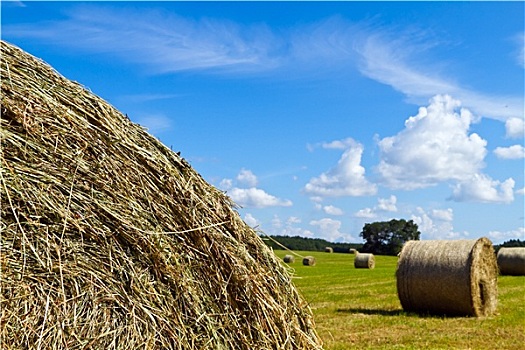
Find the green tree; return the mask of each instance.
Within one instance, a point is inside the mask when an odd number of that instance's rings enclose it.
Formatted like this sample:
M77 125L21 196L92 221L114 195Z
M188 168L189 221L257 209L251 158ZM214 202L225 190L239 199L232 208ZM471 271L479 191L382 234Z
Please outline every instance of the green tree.
M409 240L420 240L420 233L417 224L411 220L407 221L403 219L399 220L394 219L387 222L377 222L365 224L360 235L365 241L362 251L381 255L397 255L401 250L404 243Z

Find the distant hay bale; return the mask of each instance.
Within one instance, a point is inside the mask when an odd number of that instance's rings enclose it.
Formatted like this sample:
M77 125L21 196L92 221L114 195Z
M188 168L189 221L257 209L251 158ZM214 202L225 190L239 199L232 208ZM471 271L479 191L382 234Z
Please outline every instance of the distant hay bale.
M295 257L292 255L285 255L283 259L284 262L287 263L293 263L295 261Z
M331 247L325 247L325 252L328 253L333 253L333 248Z
M496 311L497 303L497 277L498 273L496 259L491 241L485 237L475 240L463 240L447 241L443 240L427 241L408 241L402 249L396 272L398 297L405 311L446 315L481 316L487 316L492 314Z
M349 251L350 254L357 254L359 253L356 249L352 248L350 248Z
M307 256L303 258L303 265L308 266L314 266L316 263L316 261L314 257L312 256Z
M502 247L498 252L497 257L497 261L500 273L500 274L505 275L512 275L521 276L525 275L525 247Z
M355 255L354 262L354 266L355 268L359 268L374 269L375 267L375 258L373 254L367 253L359 253Z
M205 181L186 161L105 101L80 85L65 78L42 61L1 40L1 111L0 126L1 152L0 325L1 349L178 349L321 349L321 341L316 333L312 312L293 284L290 273L252 228L241 219L231 198Z

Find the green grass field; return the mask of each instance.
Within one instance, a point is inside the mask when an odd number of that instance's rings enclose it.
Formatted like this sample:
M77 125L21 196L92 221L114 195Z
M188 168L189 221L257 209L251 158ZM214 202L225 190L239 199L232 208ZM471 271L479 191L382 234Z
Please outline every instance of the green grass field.
M353 265L353 255L321 252L296 252L301 255L313 255L317 262L316 266L303 266L301 258L297 257L294 263L287 265L294 270L294 282L300 292L310 305L314 314L317 332L323 340L325 349L484 349L525 349L525 276L498 276L498 311L496 315L487 318L424 316L404 312L397 296L395 272L398 257L376 256L376 269L355 269ZM276 250L276 254L281 260L287 252Z

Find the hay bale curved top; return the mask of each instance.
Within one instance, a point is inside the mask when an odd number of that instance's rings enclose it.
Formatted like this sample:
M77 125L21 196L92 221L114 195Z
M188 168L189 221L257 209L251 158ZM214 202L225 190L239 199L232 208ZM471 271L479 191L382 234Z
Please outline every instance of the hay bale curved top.
M12 45L1 41L1 128L2 156L1 178L2 198L1 277L0 307L4 323L0 335L6 348L33 345L44 348L82 348L86 346L109 349L152 348L190 349L251 349L255 348L318 349L321 342L315 332L311 311L296 290L287 271L252 229L241 220L231 199L209 184L185 161L107 103L78 84L64 78L46 64Z

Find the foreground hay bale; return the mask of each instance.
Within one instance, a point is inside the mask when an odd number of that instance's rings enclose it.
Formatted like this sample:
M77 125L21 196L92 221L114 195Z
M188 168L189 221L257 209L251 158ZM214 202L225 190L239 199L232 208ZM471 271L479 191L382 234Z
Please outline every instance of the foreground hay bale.
M314 257L312 256L307 256L303 258L303 265L308 266L314 266L316 263L316 261Z
M497 263L499 268L500 274L505 275L525 275L525 247L503 247L498 251L497 258Z
M19 49L2 41L1 46L1 165L2 229L0 263L0 297L2 349L38 348L49 349L319 349L321 344L316 334L310 309L298 293L287 270L252 229L242 221L229 197L206 182L189 164L111 106L79 85L64 78L50 67Z
M293 263L295 261L295 257L292 255L285 255L283 259L284 262L287 263Z
M333 248L331 247L326 247L325 250L326 253L333 253Z
M375 258L373 254L367 253L358 253L355 255L354 262L354 266L355 268L359 268L374 269L375 267Z
M492 243L486 237L475 240L437 241L409 241L403 247L398 263L396 275L398 295L404 310L423 313L474 316L487 316L492 314L496 311L497 301L497 264Z

